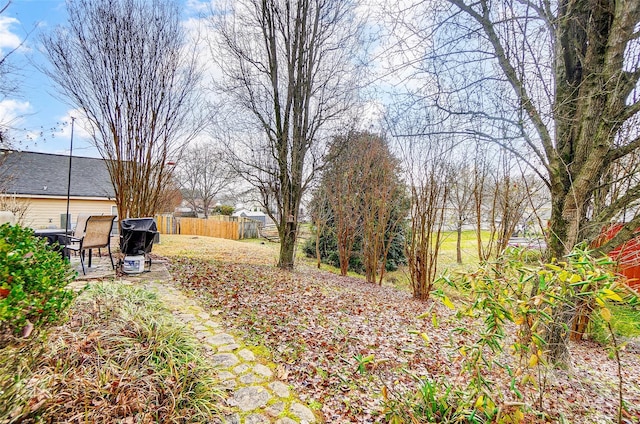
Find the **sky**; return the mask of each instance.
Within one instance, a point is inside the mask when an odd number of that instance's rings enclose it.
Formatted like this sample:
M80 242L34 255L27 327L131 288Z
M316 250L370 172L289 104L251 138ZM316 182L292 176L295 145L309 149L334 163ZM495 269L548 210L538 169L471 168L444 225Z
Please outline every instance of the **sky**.
M64 23L66 19L64 1L52 0L13 0L6 11L0 16L0 48L4 54L22 44L10 57L10 62L17 70L13 78L18 80L19 91L0 100L0 118L4 122L10 122L11 131L10 136L14 147L24 150L57 153L68 153L70 141L70 131L64 123L68 121L70 108L60 99L46 77L37 69L37 65L42 64L44 60L38 51L39 33ZM77 145L78 155L89 147L86 141L79 138L73 142Z
M18 71L16 75L20 88L19 92L8 97L0 97L0 122L9 123L12 147L20 150L64 154L68 154L71 141L71 117L80 117L56 90L47 77L38 68L47 64L39 48L41 33L53 30L57 25L66 25L67 15L64 0L11 0L9 7L0 16L0 50L5 54L18 46L17 51L10 56L10 61ZM74 128L73 147L73 154L79 156L100 157L77 118ZM192 28L197 19L197 14L207 10L209 0L179 0L183 5L183 18L187 29ZM379 120L380 106L374 101L365 113L372 115L371 120ZM4 5L6 1L0 0L0 5Z
M11 131L10 136L12 147L22 150L63 154L68 154L71 142L71 116L78 117L59 94L46 76L39 71L38 67L46 63L39 50L40 34L66 23L67 17L64 0L12 0L7 10L0 15L0 49L3 55L22 44L10 57L10 61L17 70L15 77L19 84L19 92L4 98L0 97L0 122L10 122ZM99 157L98 153L91 144L87 135L77 120L74 126L73 154L77 156ZM196 0L184 0L184 9L185 19L201 9L201 4ZM6 1L0 1L0 5L4 5Z

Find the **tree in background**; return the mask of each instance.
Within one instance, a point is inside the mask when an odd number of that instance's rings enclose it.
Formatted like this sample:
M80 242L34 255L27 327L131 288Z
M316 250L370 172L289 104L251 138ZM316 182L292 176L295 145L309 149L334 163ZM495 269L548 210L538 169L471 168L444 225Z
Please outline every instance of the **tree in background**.
M390 151L388 143L381 137L373 134L363 133L357 135L355 144L356 150L360 152L354 164L361 170L361 185L358 190L361 194L362 222L362 247L365 275L368 282L376 283L376 278L381 286L387 264L388 255L395 239L400 235L404 220L408 211L408 204L406 200L404 183L400 180L400 164Z
M320 269L322 260L321 240L328 227L328 223L333 220L333 213L331 208L329 205L329 197L326 186L321 185L314 190L309 206L309 210L312 222L314 235L316 264L317 268Z
M184 198L194 211L203 213L205 218L209 216L217 197L222 194L231 186L234 181L230 169L223 160L222 154L210 144L206 144L187 148L180 159L176 175L183 193Z
M473 211L473 204L474 182L473 168L470 164L467 154L463 154L460 160L453 160L452 167L453 171L457 175L451 182L451 190L449 198L449 202L455 214L454 218L456 235L456 262L462 265L462 246L461 248L463 226L469 222Z
M27 214L31 205L27 200L21 199L14 195L6 193L5 194L1 186L0 188L0 211L7 211L12 213L16 219L16 223L25 226L30 223L26 221Z
M501 145L518 158L522 166L537 174L551 192L551 214L549 226L549 245L552 257L562 257L583 241L594 241L603 229L640 201L640 187L634 173L620 172L610 179L612 168L623 169L617 164L636 154L640 146L640 134L637 129L640 101L637 96L640 68L637 26L640 22L640 8L636 1L615 2L596 0L588 3L506 0L497 2L450 0L436 5L425 2L397 11L396 20L410 31L397 33L412 39L397 44L404 45L422 40L419 60L412 61L414 82L420 79L424 102L450 113L460 124L456 131ZM599 249L603 254L631 237L640 224L640 214L627 216L627 223L617 236ZM627 182L628 191L618 198L606 195L608 185ZM433 43L425 42L425 34L432 34ZM466 124L459 118L468 116Z
M51 64L46 73L57 85L62 94L78 109L88 123L94 145L106 163L114 187L118 214L121 218L130 217L153 216L159 209L164 190L169 184L173 170L170 161L175 160L183 146L200 131L201 125L194 114L200 111L198 91L199 74L196 67L194 54L186 48L185 33L180 21L179 4L170 0L71 0L67 2L68 25L56 29L43 37L44 52Z
M183 200L183 196L178 182L174 177L169 180L166 187L164 189L158 202L157 213L175 213L176 208L180 206Z
M437 273L437 268L440 247L443 240L443 233L446 220L446 206L450 195L452 176L450 161L450 149L447 144L429 140L414 140L409 141L404 149L404 162L408 164L408 182L410 191L411 207L410 211L411 227L411 232L406 244L407 257L413 295L416 299L425 300L429 298Z
M364 173L357 161L362 152L357 146L358 136L354 133L350 133L346 136L341 136L334 138L329 151L330 162L324 172L321 184L325 187L324 191L327 195L327 205L332 210L333 222L332 231L335 235L341 275L346 276L348 271L356 241L362 237L363 220L362 199L364 184Z
M424 300L428 299L437 276L440 247L444 239L443 232L452 215L449 201L454 179L453 170L454 151L462 142L452 129L443 125L439 134L428 134L428 123L438 119L437 114L422 108L418 98L413 96L409 96L401 101L396 101L389 109L387 116L387 125L394 139L394 146L398 151L410 197L409 217L411 230L405 242L405 247L413 295L417 299Z
M487 157L481 159L476 156L475 171L478 196L473 198L477 203L476 207L479 212L477 225L480 229L483 221L487 224L490 236L486 240L478 230L478 248L480 260L485 261L502 253L508 245L509 240L517 230L518 226L522 226L531 221L533 217L538 217L536 224L540 227L536 232L541 233L544 228L539 225L540 221L538 212L548 200L547 191L540 180L518 167L518 161L504 149L495 147L484 151L484 155L492 156L492 161Z
M234 213L235 209L234 206L228 205L215 205L213 209L214 213L221 215L230 216Z
M212 41L212 52L224 75L220 90L225 97L220 115L227 129L221 133L236 133L229 158L239 175L259 189L266 212L276 223L280 240L279 267L289 269L293 267L299 215L302 197L323 161L325 131L342 120L352 104L359 81L362 29L355 10L356 3L348 0L241 0L224 2L212 19L216 39Z
M7 211L13 214L18 224L23 225L27 225L30 223L25 221L30 207L30 202L27 200L18 198L16 195L9 192L9 188L14 178L15 167L7 164L7 158L14 152L10 150L0 150L0 211Z
M404 186L399 177L399 162L392 154L385 139L378 135L365 132L351 132L345 136L335 137L329 151L329 161L319 186L314 193L311 211L314 220L323 221L317 228L314 241L316 257L322 256L325 261L333 262L332 252L337 251L337 261L343 277L350 269L365 273L368 282L382 282L385 270L403 261L403 255L398 253L397 244L402 243L403 225L408 206Z
M478 260L483 261L488 260L492 251L491 247L493 242L491 236L488 242L488 248L483 241L482 228L485 221L486 195L491 168L487 156L486 150L480 149L480 145L476 144L474 159L472 163L472 180L473 210L476 234L476 241Z

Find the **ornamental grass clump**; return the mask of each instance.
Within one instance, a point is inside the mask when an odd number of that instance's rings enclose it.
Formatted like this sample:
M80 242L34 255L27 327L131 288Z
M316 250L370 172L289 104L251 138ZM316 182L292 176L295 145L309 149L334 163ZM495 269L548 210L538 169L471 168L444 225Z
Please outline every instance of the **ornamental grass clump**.
M42 352L33 367L27 386L29 393L12 411L10 418L17 422L161 423L196 423L219 422L225 402L215 368L209 363L204 348L190 330L167 310L154 293L140 288L114 283L97 283L90 286L78 296L70 310L70 317L67 323L50 331Z

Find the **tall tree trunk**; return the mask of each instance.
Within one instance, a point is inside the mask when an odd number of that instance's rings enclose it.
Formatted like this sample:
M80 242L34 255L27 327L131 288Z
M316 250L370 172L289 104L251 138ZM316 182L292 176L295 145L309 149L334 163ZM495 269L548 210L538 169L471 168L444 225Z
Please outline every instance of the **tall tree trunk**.
M564 196L560 193L554 193L552 190L552 206L548 241L549 239L549 255L553 258L560 259L565 255L567 250L565 244L567 227L567 223L563 217Z
M229 112L234 115L243 110L248 113L255 126L244 127L248 122L241 114L237 121L230 119L230 135L239 122L243 132L249 127L264 130L262 136L249 131L240 136L237 149L231 149L229 161L245 179L259 189L267 214L277 223L281 246L278 266L290 270L294 265L297 224L301 200L324 161L326 126L335 127L356 100L352 93L359 88L354 82L359 74L359 65L351 59L352 50L359 46L364 29L360 29L359 19L354 19L355 3L336 0L310 1L248 0L225 3L225 13L214 13L211 20L217 33L211 47L222 73L224 83L220 88L220 95L229 94Z
M567 344L572 326L572 322L574 318L574 310L567 304L561 304L554 309L553 314L553 319L548 330L546 339L548 352L549 357L552 363L560 365L565 364L569 357L568 344Z
M321 259L320 244L320 240L321 234L318 226L317 225L316 234L315 246L317 265L317 269L321 269Z
M458 264L462 264L461 242L462 232L462 221L463 220L459 219L457 225L457 230L456 251L456 260Z
M341 276L346 276L348 272L348 269L350 257L350 250L345 247L347 246L343 245L339 245L338 247L339 253L339 261Z
M281 226L284 230L280 238L281 241L279 258L278 267L289 270L293 269L295 257L295 250L297 234L297 223L295 220L291 221L286 219L286 217L283 219L287 222L283 222Z

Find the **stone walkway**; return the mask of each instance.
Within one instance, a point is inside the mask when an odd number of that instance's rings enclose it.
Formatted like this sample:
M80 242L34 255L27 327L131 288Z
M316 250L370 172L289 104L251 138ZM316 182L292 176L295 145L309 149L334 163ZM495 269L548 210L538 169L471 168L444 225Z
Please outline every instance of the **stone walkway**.
M78 279L72 284L76 287L83 287L92 280L98 278L104 280L111 279L122 284L136 284L156 293L170 311L180 320L188 325L203 344L211 360L217 367L221 386L228 394L226 401L229 413L222 419L222 424L260 424L264 423L287 424L299 423L306 424L316 423L317 419L311 410L299 401L288 385L277 379L274 372L276 367L245 344L239 337L232 335L232 329L226 329L220 311L207 312L194 300L189 298L175 286L171 276L162 263L154 263L150 272L133 276L115 277L107 261L103 258L95 268L84 277L80 271Z

